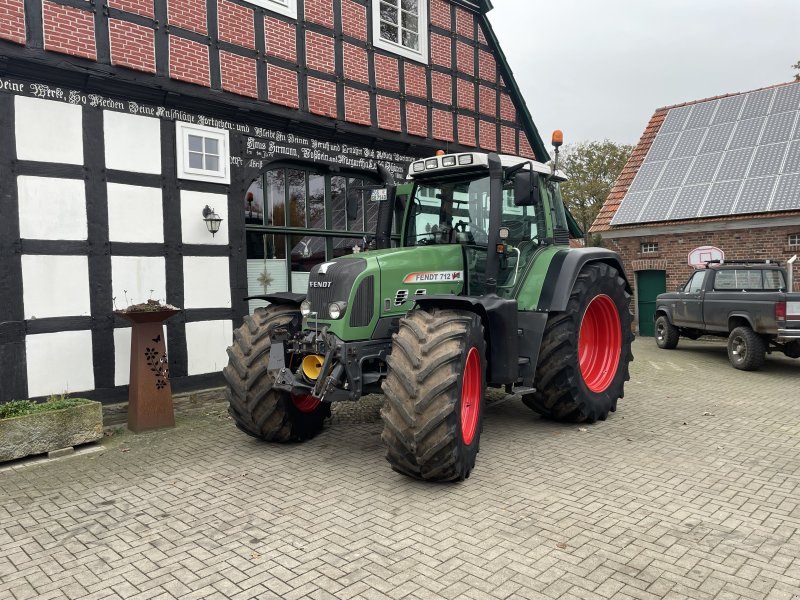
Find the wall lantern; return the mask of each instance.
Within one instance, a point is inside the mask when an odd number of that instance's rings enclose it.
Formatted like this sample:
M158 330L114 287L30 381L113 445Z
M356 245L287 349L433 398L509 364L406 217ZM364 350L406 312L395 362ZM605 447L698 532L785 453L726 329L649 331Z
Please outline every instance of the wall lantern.
M212 233L212 238L219 229L221 224L222 218L214 212L214 209L206 205L202 212L203 219L209 232Z

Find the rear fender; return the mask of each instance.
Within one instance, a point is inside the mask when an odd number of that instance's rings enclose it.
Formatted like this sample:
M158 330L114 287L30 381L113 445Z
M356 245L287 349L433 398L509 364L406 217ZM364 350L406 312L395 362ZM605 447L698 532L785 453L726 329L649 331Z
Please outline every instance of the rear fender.
M625 290L632 295L632 289L624 271L622 261L617 253L603 248L579 248L559 251L551 260L539 299L538 310L557 312L566 310L570 295L581 269L586 265L592 263L604 263L616 269L625 282Z
M306 294L299 294L288 292L277 292L275 293L249 296L244 298L245 301L254 300L264 300L276 305L295 305L299 306L306 298Z
M756 331L756 329L751 317L751 316L745 313L731 313L728 318L728 331L731 331L737 327L742 326L746 326Z
M417 297L414 303L424 311L433 308L465 310L478 314L483 323L487 344L486 358L488 363L487 374L487 383L495 385L499 385L516 382L518 374L519 343L518 339L517 304L516 300L503 299L496 295L488 295L481 297L469 297L450 295L430 295Z

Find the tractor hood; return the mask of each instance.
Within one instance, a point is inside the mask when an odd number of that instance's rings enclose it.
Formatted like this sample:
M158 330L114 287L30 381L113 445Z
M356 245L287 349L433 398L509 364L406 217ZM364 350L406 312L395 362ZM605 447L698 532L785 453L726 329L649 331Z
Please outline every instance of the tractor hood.
M439 245L430 247L397 248L364 252L335 259L313 267L310 273L307 296L311 312L306 319L305 328L310 329L325 326L342 340L349 341L370 339L380 318L400 316L412 308L415 295L425 294L459 294L463 292L465 273L462 247L457 245ZM333 320L330 310L332 303L337 303L341 317Z

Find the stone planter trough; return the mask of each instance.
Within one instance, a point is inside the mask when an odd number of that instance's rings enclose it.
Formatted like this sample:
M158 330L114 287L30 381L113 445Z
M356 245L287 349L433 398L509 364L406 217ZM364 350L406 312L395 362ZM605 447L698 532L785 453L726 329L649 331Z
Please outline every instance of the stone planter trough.
M0 419L0 462L12 460L96 441L103 437L102 411L101 403L92 401L88 403L53 411L44 411L12 418Z

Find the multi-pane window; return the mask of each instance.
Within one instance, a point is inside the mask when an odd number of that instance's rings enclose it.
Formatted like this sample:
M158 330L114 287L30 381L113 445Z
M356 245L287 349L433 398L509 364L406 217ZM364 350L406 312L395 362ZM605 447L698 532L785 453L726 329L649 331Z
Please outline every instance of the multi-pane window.
M658 253L658 242L642 242L640 248L641 253Z
M791 246L800 246L800 233L796 233L798 234L790 234L788 237L788 245Z
M297 17L297 0L247 0L251 3L290 17Z
M376 0L373 4L373 32L376 46L418 61L427 62L427 0Z
M230 182L229 165L229 136L228 131L187 123L176 122L178 178L226 184Z

